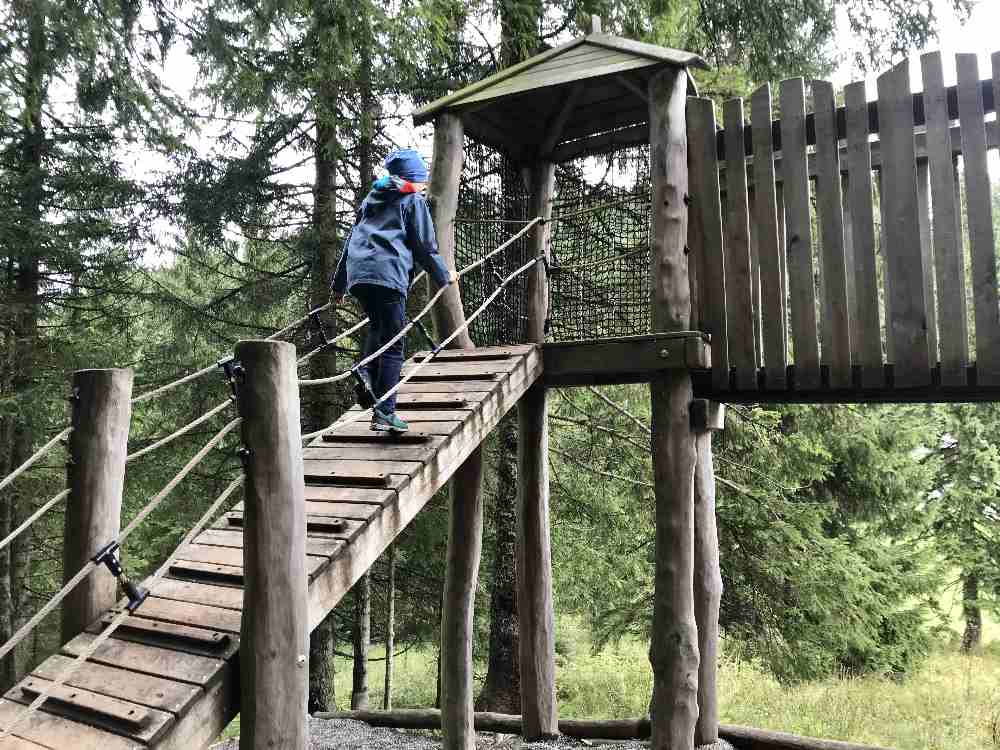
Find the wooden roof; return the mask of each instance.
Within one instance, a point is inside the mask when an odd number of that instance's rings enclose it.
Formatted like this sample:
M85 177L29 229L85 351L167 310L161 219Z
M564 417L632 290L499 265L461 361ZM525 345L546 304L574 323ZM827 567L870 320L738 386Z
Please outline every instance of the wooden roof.
M642 127L648 120L646 89L651 73L668 66L708 68L704 60L696 54L608 35L597 31L546 51L420 108L414 115L415 125L424 124L443 112L461 113L466 132L478 141L503 149L520 159L542 155L560 161L607 146L614 133L633 142L647 139Z

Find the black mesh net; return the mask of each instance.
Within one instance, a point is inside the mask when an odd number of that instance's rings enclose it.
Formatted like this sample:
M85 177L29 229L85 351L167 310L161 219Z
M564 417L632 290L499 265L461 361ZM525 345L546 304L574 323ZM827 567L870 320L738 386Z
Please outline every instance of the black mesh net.
M558 166L551 227L550 313L552 339L558 341L583 340L649 333L650 287L649 209L650 191L648 145L625 147ZM479 259L517 233L528 219L528 192L518 166L504 154L467 139L465 164L462 176L456 240L457 266L462 267ZM497 299L472 325L472 339L481 346L524 342L526 275L512 282ZM467 311L475 310L506 276L530 259L527 238L522 238L484 266L482 270L463 279L463 297Z

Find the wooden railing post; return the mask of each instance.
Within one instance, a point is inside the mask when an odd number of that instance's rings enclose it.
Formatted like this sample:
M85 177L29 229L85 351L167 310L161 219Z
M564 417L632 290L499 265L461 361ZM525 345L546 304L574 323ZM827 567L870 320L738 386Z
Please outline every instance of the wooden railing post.
M286 750L306 750L308 743L307 718L309 633L308 627L304 477L299 410L299 389L294 346L286 342L254 340L237 343L236 356L243 369L238 388L238 407L243 420L242 429L245 475L244 548L244 603L241 627L241 750L261 750L280 747Z
M68 485L70 490L65 515L63 570L65 580L72 578L95 554L119 535L130 419L133 372L128 369L98 369L75 371L72 381L72 432L69 439ZM114 605L117 597L117 582L107 569L97 570L68 595L62 605L61 636L64 643L78 635L102 613Z
M477 447L452 477L446 580L444 586L441 630L440 685L441 723L444 750L475 750L473 690L474 680L472 654L474 609L482 542L483 507L481 489L483 459L481 447ZM464 133L461 120L457 115L445 113L436 118L430 196L440 254L450 269L455 270L455 221L463 159ZM439 338L449 335L465 321L458 285L448 289L434 309L435 325ZM474 346L467 329L452 342L452 348L468 349Z
M698 702L699 713L695 731L695 746L711 745L719 739L719 718L717 688L717 667L719 632L719 611L723 586L721 575L716 513L716 495L712 443L712 433L723 429L725 409L723 404L698 399L691 403L691 427L697 442L697 459L694 482L694 587L695 613L698 631L699 657Z
M519 621L520 676L523 735L528 740L558 736L558 722L555 683L555 643L550 538L547 391L542 383L534 383L519 402L518 476L517 606ZM529 272L527 288L527 342L540 344L544 342L548 303L546 265L539 263ZM554 164L540 161L530 169L530 199L529 216L549 219L554 188ZM530 256L548 255L548 223L536 227L530 236Z
M652 441L656 506L656 538L653 624L650 657L654 675L651 709L652 747L656 750L693 750L695 727L698 715L697 690L699 655L694 599L694 493L696 443L690 422L689 407L693 393L689 371L667 371L653 377L650 384ZM691 307L685 243L687 235L687 212L685 204L688 188L685 114L687 74L683 68L668 68L653 76L649 84L650 162L652 185L652 226L651 243L652 319L654 332L685 331L690 325Z

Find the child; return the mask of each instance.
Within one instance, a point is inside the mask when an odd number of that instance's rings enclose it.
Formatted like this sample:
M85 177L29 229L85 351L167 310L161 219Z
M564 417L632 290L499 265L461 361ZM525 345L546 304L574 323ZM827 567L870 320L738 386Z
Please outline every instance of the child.
M416 261L440 287L456 281L455 275L449 272L438 252L435 231L424 193L428 179L428 169L419 153L409 148L391 152L383 163L389 174L376 181L359 209L356 222L346 243L332 281L332 302L340 305L346 292L358 299L370 320L365 349L365 357L380 348L406 325L405 304ZM399 383L404 354L404 343L402 338L358 372L375 398L380 398ZM394 394L373 409L371 430L404 433L409 426L395 414L396 398Z

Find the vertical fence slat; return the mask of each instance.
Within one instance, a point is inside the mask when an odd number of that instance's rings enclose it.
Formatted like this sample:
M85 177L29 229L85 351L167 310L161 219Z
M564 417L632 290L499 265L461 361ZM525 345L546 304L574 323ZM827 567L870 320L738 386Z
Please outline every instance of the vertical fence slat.
M931 380L926 327L926 307L924 297L924 277L917 212L916 159L914 139L914 121L908 63L905 61L878 78L878 104L884 191L882 195L886 225L887 296L891 297L889 325L889 335L893 341L894 365L894 380L897 387L927 386Z
M765 387L769 389L782 389L786 387L787 356L780 244L778 230L776 188L771 120L772 114L772 98L769 84L765 84L752 94L751 109L755 198L755 217L760 275L760 310L762 317L762 337L765 372Z
M779 271L782 329L784 333L783 348L785 355L784 360L788 366L789 332L788 291L786 256L786 238L784 188L783 183L777 183L776 191Z
M952 148L946 91L944 85L941 53L929 53L921 57L927 132L926 136L933 219L933 245L936 273L938 325L942 385L965 386L968 360L968 337L964 261L964 244L960 240L961 234L955 187L956 174Z
M851 363L857 365L860 361L858 346L860 342L859 323L857 316L857 298L856 285L854 276L855 260L853 245L852 215L850 210L849 187L849 176L842 171L841 178L841 201L843 209L843 228L846 270L847 301L850 329L851 355ZM840 168L846 168L846 164Z
M785 204L787 260L795 370L796 389L817 389L820 384L819 353L816 324L808 168L806 149L805 100L803 78L796 78L781 82L780 92L783 192Z
M887 246L888 248L887 229L888 223L884 195L885 187L884 174L880 164L877 174L878 197L880 222L879 229L879 253L884 286L883 301L885 328L885 346L886 362L894 362L894 339L891 332L891 322L892 318L891 307L892 296L891 291L892 279L888 272Z
M929 170L927 158L917 161L917 179L918 217L922 259L924 272L924 286L929 356L931 365L935 366L938 361L938 335L937 314L934 295L933 259L930 219Z
M996 264L989 175L987 169L987 153L983 103L979 79L978 60L976 54L957 54L956 58L958 71L958 97L972 267L976 352L977 381L979 385L995 385L1000 383L1000 312L998 308Z
M749 243L750 247L751 287L751 300L754 338L755 342L755 366L759 369L763 363L762 338L762 315L761 302L759 242L758 230L755 224L756 209L755 204L756 197L752 188L748 194Z
M751 285L752 277L749 240L749 208L745 161L743 99L728 100L724 105L727 201L726 288L728 327L730 346L730 363L736 370L736 387L741 390L754 390L757 386L755 359L755 344Z
M711 334L713 388L726 390L729 385L729 367L725 285L725 258L716 139L716 118L712 99L688 98L687 105L688 143L690 164L689 177L689 189L692 199L689 224L697 223L701 226L700 236L704 243L702 250L703 260L698 265L700 275L701 311L699 318L702 331ZM699 252L698 248L692 248L692 252Z
M851 353L843 214L834 92L832 84L824 81L813 81L812 86L815 108L817 180L817 201L822 249L822 268L824 297L822 301L825 321L824 332L829 332L829 339L823 340L823 361L830 365L830 385L835 388L845 388L851 385Z

